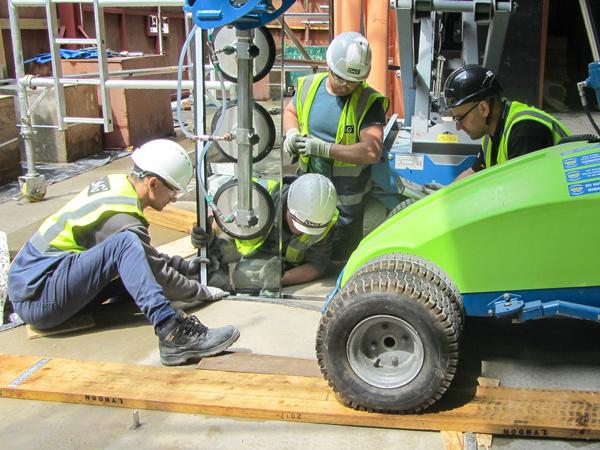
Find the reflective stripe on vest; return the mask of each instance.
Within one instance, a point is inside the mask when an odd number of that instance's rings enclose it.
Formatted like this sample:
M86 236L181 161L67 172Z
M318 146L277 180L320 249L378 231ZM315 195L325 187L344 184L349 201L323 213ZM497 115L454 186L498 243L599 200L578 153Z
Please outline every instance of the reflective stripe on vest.
M318 235L312 235L303 233L299 235L293 235L286 249L285 260L292 264L299 264L303 262L305 251L313 245L317 243L327 236L330 231L337 221L339 213L337 209L332 219L322 233ZM248 256L256 252L263 244L275 224L273 224L263 236L249 240L243 240L235 239L236 246L241 255ZM268 190L270 195L278 185L277 181L262 179L254 179L254 181L260 184Z
M552 133L554 146L562 139L572 133L559 121L550 115L541 110L516 101L512 101L505 122L504 128L498 148L498 152L496 164L502 164L508 160L508 141L512 127L517 123L524 120L533 120L546 126ZM493 142L488 135L485 135L482 142L482 148L484 152L486 167L491 167L492 163L491 158Z
M389 100L369 86L366 82L362 82L353 92L343 107L338 124L335 143L339 144L350 145L359 141L360 127L369 109L378 99L382 99L385 111L389 105ZM309 116L318 88L327 76L327 72L299 78L296 100L296 107L300 134L309 136ZM335 185L335 178L346 177L356 178L370 165L349 163L334 160L332 166L332 173L323 175L330 177ZM360 203L366 193L370 190L370 186L364 186L361 193L348 195L348 202L351 198L356 203L341 203L345 193L337 189L339 205ZM309 172L310 162L310 156L299 156L299 173L303 174Z
M104 213L129 213L137 216L147 223L140 206L138 196L127 175L110 175L92 184L81 192L56 213L46 219L30 241L39 252L46 253L79 252L87 250L77 242L74 233L74 228L91 227L104 218Z

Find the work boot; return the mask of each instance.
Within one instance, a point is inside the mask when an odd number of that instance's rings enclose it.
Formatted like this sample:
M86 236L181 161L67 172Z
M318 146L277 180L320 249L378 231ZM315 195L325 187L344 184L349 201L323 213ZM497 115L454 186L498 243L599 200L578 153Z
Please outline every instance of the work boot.
M167 323L162 326L158 326L156 331L159 338L159 349L161 361L164 365L170 366L182 364L191 359L199 359L220 353L236 342L240 334L236 328L230 325L214 329L210 329L201 323L196 316L188 316L180 309L173 318L169 319Z

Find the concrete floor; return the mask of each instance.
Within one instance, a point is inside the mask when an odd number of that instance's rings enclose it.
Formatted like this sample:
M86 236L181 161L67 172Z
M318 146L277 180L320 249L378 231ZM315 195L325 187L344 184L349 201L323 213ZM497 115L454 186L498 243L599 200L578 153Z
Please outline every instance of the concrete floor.
M128 431L133 411L125 409L21 400L0 399L0 444L4 449L43 448L163 448L342 449L442 449L443 445L440 433L233 419L197 415L140 410L143 426L135 431ZM596 348L600 338L600 327L595 324L567 320L520 324L498 321L468 320L459 376L465 379L479 375L500 379L502 386L559 389L600 390L600 359ZM160 365L156 338L151 327L140 314L127 305L107 305L95 314L97 326L92 329L49 338L28 340L23 327L0 333L0 351L7 353L139 364ZM314 358L314 335L320 316L318 312L276 305L225 300L192 310L210 327L230 323L240 328L241 336L233 349L282 356ZM49 187L46 201L34 204L12 201L0 205L1 229L7 233L11 252L15 253L46 216L58 209L85 186L105 174L127 171L131 162L126 158ZM600 449L599 442L522 439L494 437L494 447L509 449L540 449L549 450L571 448ZM158 227L150 227L154 245L161 245L184 235ZM332 280L301 288L300 293L307 295L326 291ZM589 128L580 116L568 116L569 125L586 132ZM194 370L194 366L184 366L180 370Z

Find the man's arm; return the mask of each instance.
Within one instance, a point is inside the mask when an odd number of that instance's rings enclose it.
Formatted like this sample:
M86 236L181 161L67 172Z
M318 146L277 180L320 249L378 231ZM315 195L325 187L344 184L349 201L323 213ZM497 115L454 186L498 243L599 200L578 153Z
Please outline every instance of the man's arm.
M295 105L295 97L291 100L290 100L284 109L283 114L283 125L284 133L293 128L299 128L299 124L297 115L297 111Z
M485 169L485 164L483 151L480 149L476 157L475 161L470 168L465 170L456 177L454 181L457 181L467 177L481 170Z
M318 267L310 263L305 263L299 266L298 266L286 271L283 275L281 279L281 286L287 286L301 284L309 282L314 280L318 278L322 275L323 271Z

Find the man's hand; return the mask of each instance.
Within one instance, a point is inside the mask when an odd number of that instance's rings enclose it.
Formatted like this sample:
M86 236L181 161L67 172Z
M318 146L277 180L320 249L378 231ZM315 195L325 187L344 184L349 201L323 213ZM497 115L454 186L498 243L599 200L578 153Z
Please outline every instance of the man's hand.
M211 301L216 301L226 297L230 295L230 293L226 291L220 289L216 287L208 286L205 287L205 288L208 294L206 299L204 300Z
M191 241L192 245L196 248L204 248L208 246L212 241L214 237L212 230L212 225L214 220L213 216L209 216L207 220L207 230L200 226L193 226L191 234Z
M324 141L316 137L310 136L304 138L298 142L299 153L303 155L320 157L327 158L331 158L331 148L332 144Z
M207 258L198 256L191 259L188 263L188 270L186 276L190 277L199 278L200 269L202 264L207 264L211 261Z
M298 156L299 153L298 144L303 141L304 138L299 134L299 130L296 128L290 128L286 133L284 142L283 147L286 153L291 157Z

